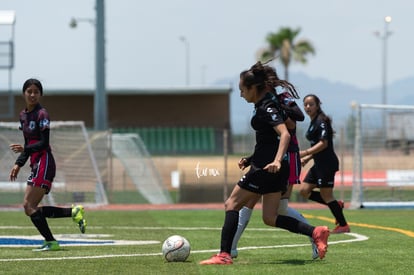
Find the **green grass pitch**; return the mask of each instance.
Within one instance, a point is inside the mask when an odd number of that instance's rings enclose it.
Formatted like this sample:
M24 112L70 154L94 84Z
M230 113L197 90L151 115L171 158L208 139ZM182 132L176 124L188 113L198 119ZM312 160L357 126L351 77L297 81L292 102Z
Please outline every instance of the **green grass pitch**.
M162 210L140 211L87 211L86 216L88 223L86 237L130 241L156 241L158 243L135 245L62 246L64 250L52 252L33 252L31 247L0 247L0 274L182 274L348 274L412 274L414 270L414 210L394 209L384 210L362 209L360 210L345 210L345 214L350 224L353 235L340 234L330 236L328 252L324 260L312 260L309 242L307 237L266 226L262 223L260 210L255 210L251 220L239 244L239 256L231 266L202 266L197 263L217 252L220 244L220 235L224 214L223 210ZM0 237L11 236L38 236L37 232L22 211L0 211ZM188 239L191 245L191 254L185 263L167 263L161 255L161 244L169 235L181 235ZM56 236L74 235L79 234L77 227L70 219L48 219L49 225ZM328 210L301 210L312 225L326 225L333 228L333 218Z

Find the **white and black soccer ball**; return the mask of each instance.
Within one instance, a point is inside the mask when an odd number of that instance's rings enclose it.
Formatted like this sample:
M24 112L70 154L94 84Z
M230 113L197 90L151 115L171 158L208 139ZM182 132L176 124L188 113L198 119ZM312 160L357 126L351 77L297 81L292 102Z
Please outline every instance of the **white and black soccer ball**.
M191 249L190 244L187 239L179 235L174 235L169 237L168 237L164 242L162 246L162 253L165 259L169 262L183 262L188 258Z

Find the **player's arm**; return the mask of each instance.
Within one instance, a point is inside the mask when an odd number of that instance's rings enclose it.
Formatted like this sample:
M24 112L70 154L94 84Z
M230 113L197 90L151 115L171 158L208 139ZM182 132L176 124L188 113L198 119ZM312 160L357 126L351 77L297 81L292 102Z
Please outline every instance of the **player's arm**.
M12 144L8 147L15 153L20 153L20 154L14 164L20 167L24 166L30 156L30 154L29 154L24 151L24 145L18 144ZM25 137L25 144L27 144L27 140Z
M15 162L15 165L18 165L20 167L24 166L30 156L30 154L29 154L24 151L22 152L21 152L19 156Z
M311 147L305 150L300 151L300 155L301 159L304 158L308 159L306 162L310 160L314 154L316 154L324 150L328 145L328 141L324 139L321 139L320 141Z
M40 140L34 143L30 144L25 144L24 148L24 152L28 153L30 155L31 153L41 151L47 149L49 146L49 142L50 130L51 129L47 128L40 132Z

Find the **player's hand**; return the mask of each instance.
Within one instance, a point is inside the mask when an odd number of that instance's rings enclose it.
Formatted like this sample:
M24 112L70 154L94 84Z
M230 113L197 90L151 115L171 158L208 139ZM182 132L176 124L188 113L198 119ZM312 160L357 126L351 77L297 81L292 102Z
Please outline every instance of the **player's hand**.
M273 162L266 165L263 169L264 170L265 170L270 173L275 173L279 172L279 171L281 167L281 163L278 161L273 161Z
M15 181L17 177L20 170L20 167L16 164L15 164L12 169L10 173L10 179L11 181Z
M9 144L10 149L15 153L20 153L24 151L24 149L22 145L18 144L11 144L10 146Z
M303 167L307 164L310 159L308 158L301 158L301 166Z
M244 170L248 165L247 166L247 162L246 158L241 158L238 163L238 165L239 169Z

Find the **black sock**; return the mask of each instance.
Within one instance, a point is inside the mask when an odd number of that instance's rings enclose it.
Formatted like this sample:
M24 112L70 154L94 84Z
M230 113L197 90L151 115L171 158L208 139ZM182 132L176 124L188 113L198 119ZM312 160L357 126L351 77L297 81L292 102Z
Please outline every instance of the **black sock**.
M55 241L55 240L51 232L45 217L42 214L39 210L38 210L30 216L32 222L38 230L41 235L45 238L45 241Z
M44 217L51 218L56 218L71 217L72 209L73 208L63 208L51 206L42 206L44 207L40 207L39 209Z
M335 200L328 203L328 206L331 211L333 215L336 219L340 226L344 226L347 225L346 219L345 218L343 214L343 211L337 200Z
M231 248L234 236L237 230L238 225L239 213L239 212L234 210L230 210L225 212L225 219L224 224L222 228L221 241L221 248L220 252L226 252L230 254L231 252Z
M311 191L311 196L310 194L309 200L311 200L317 202L321 204L327 205L327 204L322 198L320 194L320 192L316 191Z
M313 234L314 227L308 224L302 222L291 217L282 215L278 215L275 224L275 226L289 231L294 233L298 233L312 237L312 232Z

